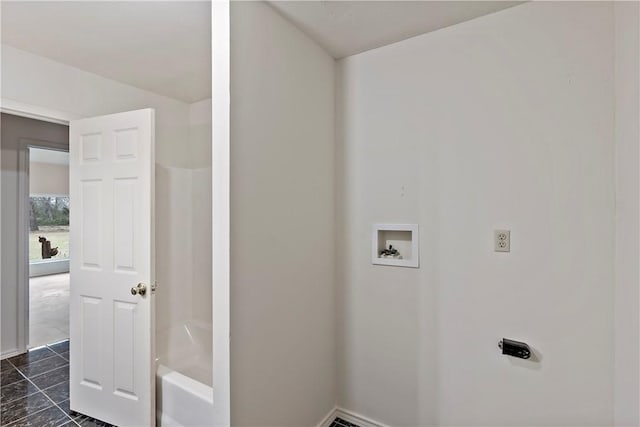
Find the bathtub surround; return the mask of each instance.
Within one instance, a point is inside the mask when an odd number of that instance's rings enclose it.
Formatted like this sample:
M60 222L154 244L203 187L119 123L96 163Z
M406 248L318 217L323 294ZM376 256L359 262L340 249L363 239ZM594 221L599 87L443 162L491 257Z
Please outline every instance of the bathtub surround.
M157 410L157 427L191 426L196 427L213 425L213 388L204 384L165 366L161 364L158 367L156 386Z
M212 138L212 101L210 97L208 99L189 105L189 142L191 149L191 189L192 193L191 216L192 231L191 235L192 267L193 272L192 281L193 290L192 313L192 318L197 321L211 324L212 318L212 271L211 267L212 253Z

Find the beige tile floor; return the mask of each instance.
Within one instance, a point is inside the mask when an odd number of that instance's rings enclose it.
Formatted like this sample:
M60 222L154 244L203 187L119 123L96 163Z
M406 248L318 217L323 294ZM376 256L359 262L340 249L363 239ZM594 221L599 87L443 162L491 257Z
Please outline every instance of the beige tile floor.
M30 330L29 347L31 348L60 341L69 338L69 273L30 278L30 307L29 316Z

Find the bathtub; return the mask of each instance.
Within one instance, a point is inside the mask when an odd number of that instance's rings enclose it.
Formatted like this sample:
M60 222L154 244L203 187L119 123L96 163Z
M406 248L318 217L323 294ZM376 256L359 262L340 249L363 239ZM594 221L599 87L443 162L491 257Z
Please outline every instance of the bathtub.
M158 351L156 389L157 426L164 427L204 427L212 425L213 407L212 368L212 328L210 324L194 321L188 321L181 325L173 327L158 333L157 346Z

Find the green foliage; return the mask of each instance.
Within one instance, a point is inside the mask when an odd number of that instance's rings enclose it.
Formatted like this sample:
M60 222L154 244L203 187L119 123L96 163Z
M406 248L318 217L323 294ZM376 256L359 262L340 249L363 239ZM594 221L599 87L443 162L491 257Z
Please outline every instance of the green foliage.
M69 225L69 197L30 197L30 203L31 213L35 219L36 226L62 226Z

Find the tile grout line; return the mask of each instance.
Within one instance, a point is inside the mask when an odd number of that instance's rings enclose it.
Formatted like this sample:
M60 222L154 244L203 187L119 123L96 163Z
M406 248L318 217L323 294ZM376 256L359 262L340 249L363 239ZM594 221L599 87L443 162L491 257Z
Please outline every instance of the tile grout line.
M55 402L45 393L41 389L41 391L45 396L48 399L52 402L54 406L58 408L68 419L58 425L59 426L61 426L69 422L69 420L73 423L79 426L79 424L68 414Z
M65 365L61 365L55 368L43 372L36 375L33 375L33 377L38 377L49 373L53 371L64 367ZM27 379L29 378L17 367L11 362L8 363L11 363L14 367L21 375ZM69 361L61 357L66 363L67 366L68 364L69 366ZM45 360L47 359L43 359L41 360ZM36 363L38 362L33 362Z
M92 420L92 418L80 413L75 418L63 410L60 405L54 402L52 398L47 395L45 391L64 383L64 381L42 388L24 373L12 362L7 357L6 362L14 369L15 369L22 378L6 386L11 385L25 380L32 385L36 390L32 393L14 400L18 400L41 392L47 400L51 402L52 406L47 407L13 421L5 427L10 427L16 423L24 420L31 415L38 414L55 406L58 409L63 413L65 418L55 427L62 427L70 422L75 426L82 427L79 421L80 418ZM70 365L69 359L64 357L62 353L69 353L68 349L62 352L59 352L51 348L48 344L36 348L46 348L54 354L31 363L36 363L58 356L67 363L34 376L34 378L43 376L54 371ZM28 362L20 367L24 367L32 364ZM65 341L60 341L50 345L55 345ZM65 401L70 399L65 399Z
M22 373L11 361L7 359L7 362L12 366L30 383L35 387L37 391L43 394L45 398L49 400L55 407L61 411L68 420L65 420L65 424L69 422L69 420L79 426L79 424L68 414L45 393L43 389L42 389ZM13 424L26 418L31 415L37 414L41 412L50 408L52 406L44 408L38 411L33 414L29 414L19 419L15 420L6 427L10 427L12 423ZM44 375L45 373L53 371L59 367L46 372L39 375ZM63 426L62 422L59 426ZM63 383L63 382L56 384L57 385Z
M19 367L9 360L12 358L10 358L5 359L5 360L12 365L15 369L20 370L21 367L27 366L33 363L38 363L52 358L57 356L62 358L66 360L62 355L47 347L47 349L51 351L54 354L48 355L48 356L36 361L30 362L25 363L24 365L20 365L20 367ZM28 350L26 354L32 350ZM16 357L18 356L13 356Z
M12 399L7 402L4 403L8 403L13 402L22 398L30 396L40 391L40 390L33 382L29 381L27 377L18 369L17 369L13 363L8 360L10 359L3 359L6 360L23 378L23 379L1 386L4 387L10 386L12 385L22 381L26 380L33 385L36 389L37 390L32 393L28 394L27 395Z
M21 418L17 419L6 425L6 427L10 427L21 421L22 421L29 417L29 416L39 414L39 413L49 409L53 407L51 406L44 408L33 413L27 415Z
M30 383L35 387L37 391L32 394L41 393L49 400L50 400L46 394L42 393L42 390L25 376L11 361L7 359L7 361L20 375L24 377L24 379ZM50 407L43 408L39 410L32 414L28 414L23 417L22 417L11 422L11 423L7 424L7 427L9 427L13 424L25 419L26 418L31 415L37 414L41 412L50 408L52 406L48 406ZM18 400L20 399L15 399Z
M56 356L58 356L60 355L52 351L54 353L50 355L39 360L32 362L31 363L38 363L42 361L48 360ZM13 366L17 369L19 370L22 367L29 365L30 363L27 363L23 365L18 366L13 363L14 362L9 361L9 357L8 359L4 359L6 360Z
M67 350L63 352L59 352L50 347L48 343L45 347L49 349L51 351L60 356L62 356L62 353L68 352L70 350ZM62 341L57 343L52 344L50 345L55 345L65 341Z

